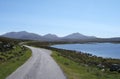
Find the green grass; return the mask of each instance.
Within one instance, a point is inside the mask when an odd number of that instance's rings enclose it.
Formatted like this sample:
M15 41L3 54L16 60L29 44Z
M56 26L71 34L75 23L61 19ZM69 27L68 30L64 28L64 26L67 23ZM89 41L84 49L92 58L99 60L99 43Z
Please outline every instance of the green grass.
M25 63L25 62L31 55L31 50L27 49L28 50L25 50L23 55L13 58L10 60L6 61L2 63L0 63L0 79L4 79L14 71L20 66ZM16 49L11 52L17 52L21 50L20 47L17 47Z
M66 75L67 75L68 79L120 79L120 73L114 72L110 72L107 70L104 72L103 72L99 69L95 67L91 67L83 65L84 64L79 64L71 60L59 55L59 53L55 51L53 51L52 56L60 66Z

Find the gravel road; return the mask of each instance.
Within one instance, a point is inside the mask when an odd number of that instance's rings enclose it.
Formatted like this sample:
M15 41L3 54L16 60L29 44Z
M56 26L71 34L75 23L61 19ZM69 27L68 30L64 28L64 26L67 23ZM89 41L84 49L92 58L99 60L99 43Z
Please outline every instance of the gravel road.
M29 46L25 46L31 49L32 51L32 55L28 61L20 67L14 72L9 76L5 79L66 79L65 75L63 73L60 68L50 55L51 53L51 51L49 50L44 49L40 48L31 47Z

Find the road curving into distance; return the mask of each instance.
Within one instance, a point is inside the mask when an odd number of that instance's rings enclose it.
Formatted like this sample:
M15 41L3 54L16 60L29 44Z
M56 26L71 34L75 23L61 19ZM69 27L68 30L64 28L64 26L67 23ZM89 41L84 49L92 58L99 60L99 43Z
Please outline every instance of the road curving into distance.
M25 46L31 49L32 51L32 55L28 61L20 67L14 72L9 76L5 79L66 79L66 77L60 68L50 55L51 53L51 51L49 50L44 49L40 48L31 47L29 46Z

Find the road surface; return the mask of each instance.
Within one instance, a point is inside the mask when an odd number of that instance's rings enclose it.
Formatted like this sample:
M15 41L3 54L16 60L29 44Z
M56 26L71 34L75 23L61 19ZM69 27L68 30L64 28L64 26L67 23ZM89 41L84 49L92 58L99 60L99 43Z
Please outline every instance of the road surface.
M20 67L14 72L12 74L5 79L66 79L65 75L63 73L60 68L50 55L51 53L51 51L45 49L32 47L28 46L26 46L32 50L32 55L28 61Z

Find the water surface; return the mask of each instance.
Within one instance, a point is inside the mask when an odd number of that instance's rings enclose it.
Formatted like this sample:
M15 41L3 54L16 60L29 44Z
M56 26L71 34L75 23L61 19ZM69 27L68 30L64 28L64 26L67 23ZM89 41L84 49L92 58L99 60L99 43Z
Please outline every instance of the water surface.
M52 47L63 49L73 50L80 51L92 54L98 56L104 57L107 58L105 57L110 58L119 58L120 60L120 44L108 43L88 43L90 44L86 43L88 44L68 44L54 45Z

